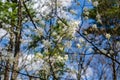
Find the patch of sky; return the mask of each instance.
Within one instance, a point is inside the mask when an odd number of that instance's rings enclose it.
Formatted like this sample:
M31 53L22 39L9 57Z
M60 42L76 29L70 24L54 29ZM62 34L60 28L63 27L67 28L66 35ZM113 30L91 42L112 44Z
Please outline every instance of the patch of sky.
M0 43L0 47L4 47L8 46L9 40L8 38L3 38Z

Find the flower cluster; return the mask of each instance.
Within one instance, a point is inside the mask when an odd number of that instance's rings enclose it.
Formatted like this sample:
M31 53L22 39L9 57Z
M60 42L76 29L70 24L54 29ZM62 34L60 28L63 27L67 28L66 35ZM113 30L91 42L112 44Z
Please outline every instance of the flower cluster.
M43 28L39 27L39 28L35 30L39 37L43 36L44 30Z
M66 47L69 48L70 48L72 44L71 41L66 41L65 44Z
M47 40L43 40L43 44L45 47L46 48L52 47L51 46L51 42Z
M97 29L97 25L95 24L93 24L92 27L93 29Z
M105 35L108 40L111 38L111 35L107 33L105 34L107 35Z
M98 23L102 23L101 19L101 15L97 12L96 18Z
M97 7L99 3L97 2L99 1L94 1L93 4L93 6Z
M68 34L70 34L70 36L74 37L75 34L77 29L78 29L78 27L80 23L80 21L71 21L69 25L71 26L68 28Z
M84 12L84 16L85 20L87 20L89 15L89 12L87 7L85 7L83 8Z

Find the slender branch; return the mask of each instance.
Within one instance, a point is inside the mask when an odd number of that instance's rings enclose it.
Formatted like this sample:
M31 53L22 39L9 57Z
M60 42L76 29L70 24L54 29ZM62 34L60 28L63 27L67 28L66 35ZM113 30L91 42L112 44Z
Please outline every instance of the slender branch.
M120 65L120 62L115 59L111 57L106 54L105 54L96 46L91 42L83 35L78 31L76 32L89 43L97 50L101 53L98 54L101 54L109 58L114 61ZM67 26L70 26L68 25L58 16L57 16L59 20Z
M111 57L106 54L105 54L96 46L91 42L83 35L78 31L77 31L81 37L82 37L88 42L97 50L101 53L98 54L101 54L109 58L114 61L120 65L120 62L115 59Z
M1 43L2 39L9 33L4 34L0 39L0 41Z
M40 77L35 76L23 73L16 70L13 71L15 72L22 75L34 78L38 78L42 80L46 80ZM1 64L0 65L3 67L7 67L5 65ZM6 69L11 72L12 72L11 69L11 68Z
M37 29L37 27L34 22L30 13L24 1L23 0L23 5L26 10L27 13L31 21L34 26L35 29Z

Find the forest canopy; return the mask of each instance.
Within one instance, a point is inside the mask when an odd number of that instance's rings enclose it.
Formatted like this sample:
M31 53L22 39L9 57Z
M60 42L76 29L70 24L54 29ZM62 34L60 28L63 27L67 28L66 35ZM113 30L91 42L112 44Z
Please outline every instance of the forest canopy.
M0 0L0 80L119 80L120 78L120 0Z

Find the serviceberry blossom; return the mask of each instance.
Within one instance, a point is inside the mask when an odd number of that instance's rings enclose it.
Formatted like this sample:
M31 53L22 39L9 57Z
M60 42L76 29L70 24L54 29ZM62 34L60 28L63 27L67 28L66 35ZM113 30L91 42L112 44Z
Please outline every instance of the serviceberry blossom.
M71 41L66 41L65 44L66 47L69 48L70 48L72 44Z
M80 23L80 21L70 21L70 25L69 23L70 27L68 27L68 33L70 36L71 34L73 38L75 34L77 29L78 29L78 27Z
M76 44L77 48L81 48L81 46L78 42L78 44Z
M101 49L102 53L107 54L107 50Z
M95 24L93 24L92 27L93 29L97 29L97 25Z
M64 59L64 58L60 56L59 55L57 59L59 60L57 61L62 61L63 63Z
M43 45L47 48L49 48L51 46L51 42L47 40L43 40Z
M110 39L111 35L107 33L105 34L107 35L105 35L108 40Z
M79 41L80 43L84 43L86 41L82 38L80 38Z
M72 14L76 14L75 10L70 10L71 15Z
M66 60L68 60L68 55L65 55L64 58Z
M40 53L36 53L35 57L38 59L44 58L42 57L44 56Z
M87 9L89 8L85 7L82 9L87 12L89 10Z
M101 18L100 14L98 13L97 12L96 18L99 19Z
M89 16L89 12L87 11L83 13L87 16Z
M8 11L11 12L12 12L12 8L9 8Z
M40 27L39 28L35 30L37 34L41 37L43 35L44 31L44 29Z
M94 1L93 4L93 6L97 7L99 3L97 2L99 1Z

